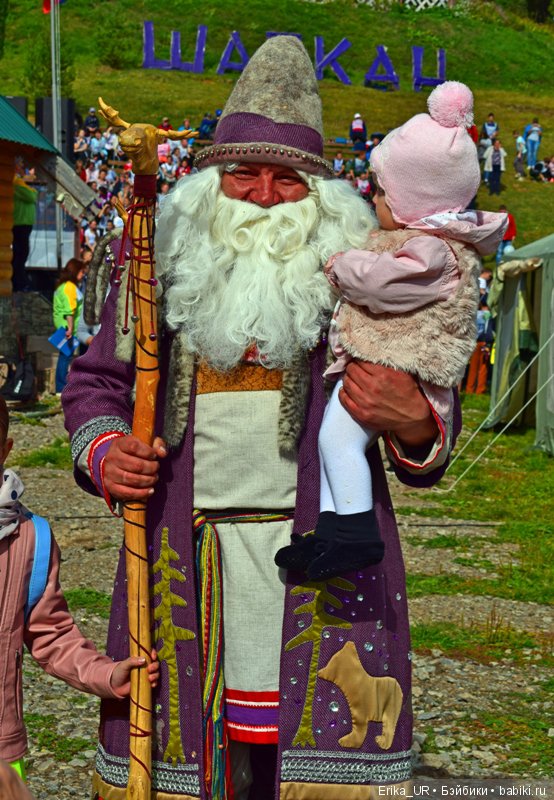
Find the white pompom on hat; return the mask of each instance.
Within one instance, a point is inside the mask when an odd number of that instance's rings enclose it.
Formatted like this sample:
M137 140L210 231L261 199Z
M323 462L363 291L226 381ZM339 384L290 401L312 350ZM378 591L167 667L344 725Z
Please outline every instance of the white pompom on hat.
M386 197L386 201L396 221L406 225L436 213L463 211L477 192L481 179L476 147L466 129L473 124L473 95L465 84L449 80L434 89L428 99L429 114L418 114L396 129L390 132L371 153L371 166Z

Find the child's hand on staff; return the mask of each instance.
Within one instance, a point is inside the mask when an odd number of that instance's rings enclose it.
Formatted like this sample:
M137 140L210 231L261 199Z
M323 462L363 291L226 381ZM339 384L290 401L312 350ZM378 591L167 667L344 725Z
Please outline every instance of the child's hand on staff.
M118 662L112 674L111 681L111 686L120 697L127 697L130 693L130 674L132 669L145 667L146 659L142 657L130 657L122 661ZM150 684L154 688L158 683L160 671L160 667L156 650L152 648L151 657L151 661L146 667Z

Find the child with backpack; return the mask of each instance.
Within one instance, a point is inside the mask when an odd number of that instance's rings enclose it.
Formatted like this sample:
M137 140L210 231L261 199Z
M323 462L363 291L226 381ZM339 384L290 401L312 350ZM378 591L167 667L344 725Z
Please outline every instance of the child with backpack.
M75 688L106 698L126 698L130 692L130 671L145 666L146 659L133 657L117 662L98 652L92 643L83 637L70 613L59 583L60 552L46 520L30 513L19 501L25 488L16 473L3 467L14 441L8 437L9 417L5 400L0 396L0 650L2 657L0 676L0 758L9 763L21 777L25 778L24 755L27 749L27 738L23 719L22 672L23 646L27 647L35 661L49 674L58 677ZM151 685L156 686L160 674L156 651L152 651L152 662L146 667Z

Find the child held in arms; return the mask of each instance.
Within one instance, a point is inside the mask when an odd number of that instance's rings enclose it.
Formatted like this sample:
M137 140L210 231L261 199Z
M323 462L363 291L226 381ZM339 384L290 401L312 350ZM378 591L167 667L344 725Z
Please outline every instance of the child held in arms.
M9 415L5 400L0 395L0 595L3 599L0 620L0 635L3 669L1 675L0 758L9 763L21 777L25 778L24 756L27 749L27 740L23 717L22 669L23 645L27 647L35 661L48 673L57 677L76 688L106 698L126 698L130 692L130 671L145 666L145 658L131 657L119 662L99 653L91 642L85 639L77 627L70 613L59 583L60 552L46 521L30 513L20 502L24 487L19 477L11 470L4 469L4 463L13 446L13 440L8 437ZM152 651L152 661L146 667L151 685L156 686L160 674L156 651Z
M372 152L370 163L377 187L375 206L380 229L371 234L365 250L354 249L332 256L325 267L327 278L340 296L331 324L330 341L336 360L324 375L337 381L322 423L319 438L321 470L320 514L314 536L293 536L293 543L277 552L276 563L289 569L305 570L310 580L319 580L381 562L385 552L373 503L372 478L365 452L380 434L357 423L338 399L346 366L351 359L389 366L415 375L437 421L449 419L453 408L453 388L460 382L475 345L480 256L495 252L508 222L505 214L466 210L481 183L476 147L466 130L473 124L473 95L466 85L448 81L434 89L428 99L429 114L418 114L387 135ZM400 463L406 456L399 441L385 433L385 442Z

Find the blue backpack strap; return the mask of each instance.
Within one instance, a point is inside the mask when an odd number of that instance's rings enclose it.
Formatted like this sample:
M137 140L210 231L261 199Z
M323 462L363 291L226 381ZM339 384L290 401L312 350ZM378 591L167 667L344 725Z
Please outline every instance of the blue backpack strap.
M31 514L28 519L33 522L35 533L35 544L33 564L29 584L27 601L25 607L25 619L26 621L30 613L43 594L47 583L49 569L52 539L50 526L47 520L37 515Z

